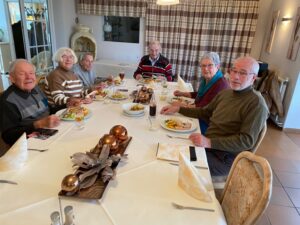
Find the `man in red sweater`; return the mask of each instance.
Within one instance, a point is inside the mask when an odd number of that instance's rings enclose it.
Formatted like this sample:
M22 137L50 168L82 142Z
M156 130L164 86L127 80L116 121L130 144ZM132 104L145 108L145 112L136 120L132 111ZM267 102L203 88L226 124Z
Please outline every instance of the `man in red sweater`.
M167 81L173 81L172 69L172 65L170 64L168 59L161 54L161 46L159 42L160 41L151 41L149 44L148 48L149 54L142 57L138 67L134 74L134 78L138 80L142 78L156 78L165 77Z

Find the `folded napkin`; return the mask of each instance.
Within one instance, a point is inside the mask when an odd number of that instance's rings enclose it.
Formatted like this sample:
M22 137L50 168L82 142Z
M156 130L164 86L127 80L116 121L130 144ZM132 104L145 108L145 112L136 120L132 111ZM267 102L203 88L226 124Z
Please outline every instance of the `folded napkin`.
M157 155L156 155L158 159L174 161L179 161L179 154L180 152L187 156L189 156L189 147L188 145L178 144L163 143L159 143L159 145L157 151Z
M28 157L27 144L26 133L23 133L23 134L14 144L5 154L5 155L0 158L0 171L5 171L18 169L22 167L26 161Z
M195 168L186 157L183 153L179 153L179 171L178 184L186 193L195 198L206 202L212 202L212 199L208 191L208 190L212 190L212 187L209 183L204 177L198 176Z
M178 84L178 89L183 92L189 92L190 90L190 88L189 84L185 83L185 81L180 77L182 76L178 75L177 86Z

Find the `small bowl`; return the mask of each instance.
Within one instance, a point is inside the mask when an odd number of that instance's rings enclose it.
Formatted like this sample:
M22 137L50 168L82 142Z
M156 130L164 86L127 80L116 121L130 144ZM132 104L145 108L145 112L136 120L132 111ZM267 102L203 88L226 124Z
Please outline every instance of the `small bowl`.
M125 103L127 104L123 104L122 107L124 112L131 115L138 115L144 113L145 110L145 106L141 104L137 103ZM134 107L137 106L141 108L142 109L136 110L131 109Z

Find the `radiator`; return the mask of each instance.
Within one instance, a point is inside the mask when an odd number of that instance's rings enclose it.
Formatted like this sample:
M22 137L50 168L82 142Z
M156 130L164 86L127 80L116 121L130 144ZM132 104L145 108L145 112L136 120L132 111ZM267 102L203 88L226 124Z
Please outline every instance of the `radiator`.
M278 77L279 87L279 89L281 97L281 101L283 102L285 95L288 83L288 78ZM272 114L271 113L270 118L277 126L282 127L283 127L283 118L281 118L277 115L279 114Z
M112 60L101 59L94 62L94 69L98 77L106 77L109 75L117 76L121 71L125 72L125 77L128 78L133 78L133 74L137 68L138 64L139 63L125 62L124 62Z

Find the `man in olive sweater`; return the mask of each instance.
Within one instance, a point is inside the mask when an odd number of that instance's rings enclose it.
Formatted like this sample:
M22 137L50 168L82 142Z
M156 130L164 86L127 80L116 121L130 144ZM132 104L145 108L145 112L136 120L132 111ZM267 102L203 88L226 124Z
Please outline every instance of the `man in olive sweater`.
M216 176L227 175L234 160L237 154L245 150L251 150L258 138L259 133L262 129L269 113L266 103L260 93L254 90L252 86L258 74L259 66L256 60L250 57L242 57L235 60L229 74L229 81L231 89L221 91L209 104L204 107L198 108L185 108L177 106L167 106L161 109L161 114L172 114L178 112L183 115L195 118L200 118L208 122L209 126L204 137L199 133L194 133L189 136L190 140L197 146L205 147L209 166L212 176Z

